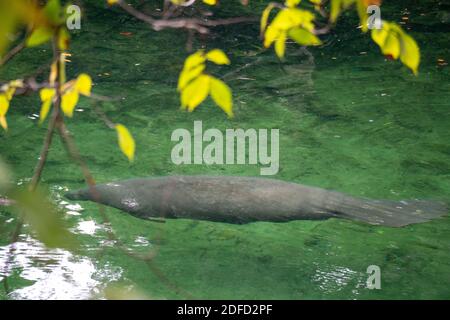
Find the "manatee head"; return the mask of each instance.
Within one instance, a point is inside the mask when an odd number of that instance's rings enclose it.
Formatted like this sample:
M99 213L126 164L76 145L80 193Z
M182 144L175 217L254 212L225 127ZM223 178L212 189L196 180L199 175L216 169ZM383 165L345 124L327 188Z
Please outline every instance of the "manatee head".
M64 197L70 200L89 200L90 198L90 194L88 189L80 189L82 190L77 190L69 192L64 195Z

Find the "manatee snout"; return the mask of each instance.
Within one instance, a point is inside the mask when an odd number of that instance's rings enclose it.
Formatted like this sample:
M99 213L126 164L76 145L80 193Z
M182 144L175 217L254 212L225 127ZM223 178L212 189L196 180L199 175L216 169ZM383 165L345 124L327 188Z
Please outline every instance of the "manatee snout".
M77 191L72 191L65 194L64 193L64 197L70 200L88 200L87 194L86 190L75 190Z

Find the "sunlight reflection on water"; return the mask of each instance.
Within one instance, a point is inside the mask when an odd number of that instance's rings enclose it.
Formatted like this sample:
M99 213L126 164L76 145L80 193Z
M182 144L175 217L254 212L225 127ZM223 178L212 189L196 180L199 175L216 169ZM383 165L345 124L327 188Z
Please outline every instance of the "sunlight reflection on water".
M6 246L0 247L0 281L6 275L10 275L15 271L20 271L20 278L34 282L33 284L13 291L8 296L13 299L89 299L94 295L98 295L108 282L115 281L122 278L123 269L105 265L99 268L93 260L87 257L78 256L64 250L58 249L47 249L38 241L27 235L22 235L18 242ZM13 244L15 249L14 254L8 264L7 261L10 257L10 251Z
M317 269L313 279L314 282L318 283L319 287L323 292L327 293L331 293L339 291L345 287L351 285L355 285L355 280L356 282L355 290L351 291L355 294L359 294L356 289L360 288L364 284L361 280L361 274L358 272L345 267L335 266L328 268L321 267Z

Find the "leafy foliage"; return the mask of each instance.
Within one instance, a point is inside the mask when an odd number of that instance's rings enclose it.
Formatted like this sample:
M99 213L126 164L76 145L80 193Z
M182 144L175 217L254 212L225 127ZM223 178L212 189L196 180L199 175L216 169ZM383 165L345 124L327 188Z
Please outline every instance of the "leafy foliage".
M320 45L321 43L320 39L314 34L314 26L313 21L315 17L314 14L309 11L296 8L296 7L300 1L288 0L285 4L286 6L276 16L267 28L266 28L271 10L274 8L274 4L268 6L263 12L261 20L261 33L264 34L264 45L267 49L275 42L275 52L279 58L283 58L285 53L285 41L289 38L302 45Z
M203 102L210 93L214 101L229 117L233 117L233 105L231 89L222 81L204 72L206 66L206 62L209 61L219 65L230 64L230 61L224 52L218 49L214 49L206 53L202 49L188 57L185 61L183 69L179 77L178 86L178 90L181 94L181 103L182 109L187 109L190 113Z
M418 74L418 68L420 61L420 53L419 48L415 40L405 32L401 27L394 23L384 22L383 21L381 29L373 29L371 34L373 39L379 46L383 54L394 59L400 59L407 67L411 69L414 74Z

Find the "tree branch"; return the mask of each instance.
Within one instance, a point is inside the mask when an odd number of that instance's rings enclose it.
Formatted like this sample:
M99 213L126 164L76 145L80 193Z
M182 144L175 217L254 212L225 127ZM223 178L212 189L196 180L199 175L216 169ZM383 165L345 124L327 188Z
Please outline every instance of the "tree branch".
M152 27L156 32L165 28L186 29L194 30L202 34L210 33L208 27L214 27L233 24L255 22L260 19L257 17L240 17L212 20L193 18L162 19L158 20L139 11L123 1L119 1L117 4L125 11L136 18L152 26Z

